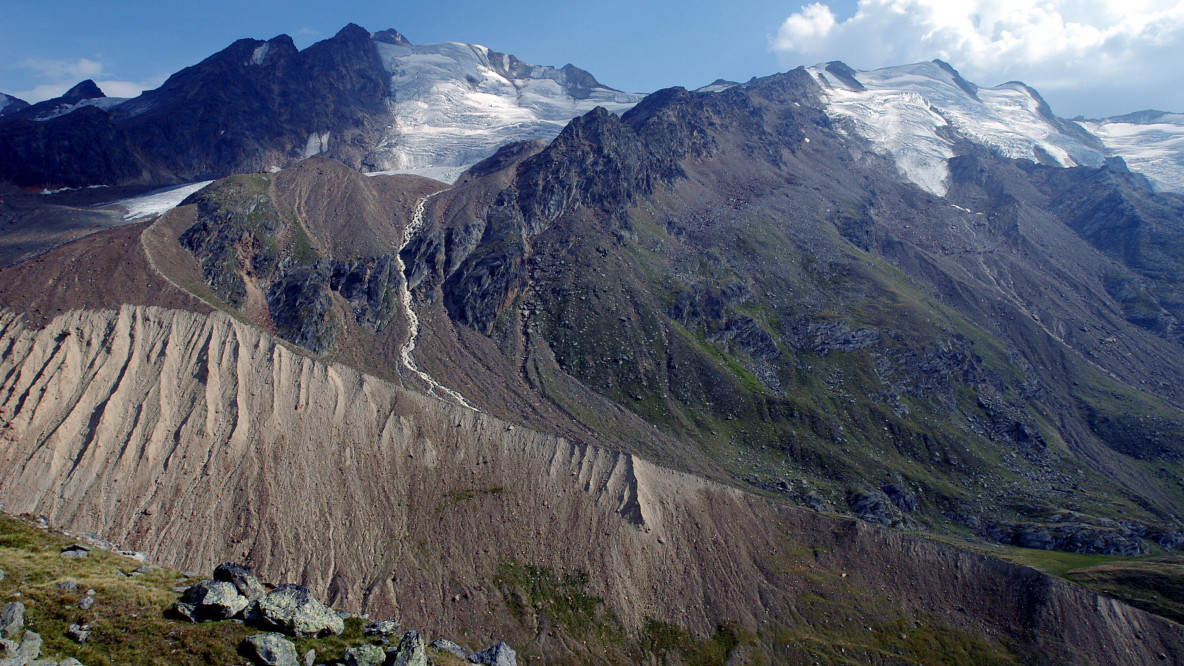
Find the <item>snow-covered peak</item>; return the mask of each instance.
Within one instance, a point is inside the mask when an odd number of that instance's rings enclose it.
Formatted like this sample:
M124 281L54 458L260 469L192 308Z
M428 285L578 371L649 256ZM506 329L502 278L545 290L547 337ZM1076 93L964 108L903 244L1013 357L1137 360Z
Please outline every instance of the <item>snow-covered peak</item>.
M482 46L451 42L414 46L400 34L389 31L375 34L374 43L390 77L392 122L365 162L371 170L439 174L459 174L464 168L493 154L501 146L512 141L554 138L571 119L601 105L618 113L638 103L643 95L620 92L599 84L592 76L570 65L563 68L532 65Z
M823 64L807 69L823 88L828 104L828 114L837 119L849 121L855 132L872 142L879 150L893 157L902 174L921 187L941 197L949 189L947 160L958 153L958 144L965 140L988 148L1007 158L1022 158L1065 167L1078 165L1101 166L1107 154L1101 143L1077 126L1055 117L1041 97L1022 83L1012 82L985 89L964 80L953 68L939 60L870 71L856 71L840 63Z
M1117 117L1099 120L1077 121L1084 127L1102 140L1109 151L1124 158L1129 168L1146 176L1156 189L1184 193L1184 114L1153 111L1143 111Z

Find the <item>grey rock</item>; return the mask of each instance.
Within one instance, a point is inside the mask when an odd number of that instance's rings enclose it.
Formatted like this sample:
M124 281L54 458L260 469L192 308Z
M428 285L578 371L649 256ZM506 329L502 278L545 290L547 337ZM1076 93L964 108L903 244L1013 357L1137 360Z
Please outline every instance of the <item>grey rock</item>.
M16 654L16 659L26 662L36 659L40 656L43 641L39 634L32 631L26 631L20 645L17 649Z
M65 558L76 559L87 558L89 555L89 548L81 544L73 544L61 550L60 555Z
M214 580L226 582L233 584L239 593L251 601L257 601L266 595L266 590L261 582L251 572L247 567L233 562L225 562L217 566L214 571Z
M6 573L4 569L0 568L0 581L2 581L6 578Z
M387 655L386 666L427 666L427 660L424 641L418 632L410 631L405 633L396 649Z
M0 634L10 639L16 639L20 637L21 633L24 629L24 617L25 607L23 603L19 602L8 602L0 610Z
M66 633L67 637L80 644L85 644L90 634L89 625L83 624L71 624Z
M174 605L175 612L191 622L198 622L196 605L180 601Z
M885 493L878 491L871 491L866 490L853 493L848 498L848 504L854 514L860 519L870 523L899 528L904 526L898 510Z
M300 636L315 636L322 637L329 634L340 634L344 629L344 622L333 610L315 598L305 586L289 584L280 586L260 599L248 619L259 626L273 629Z
M431 647L443 652L449 653L461 659L466 659L470 651L464 647L448 639L437 639L430 644Z
M85 596L79 601L78 607L82 610L88 610L94 605L95 601L94 597L90 596Z
M60 591L72 593L78 591L78 586L76 582L71 580L59 582L57 586Z
M909 492L899 484L881 484L881 491L888 497L890 501L902 511L907 512L912 512L916 511L919 505L917 494Z
M484 650L469 655L468 660L473 663L482 664L489 666L516 666L516 652L507 644L503 641L499 641L498 643L489 647Z
M304 654L303 659L304 666L314 666L316 659L316 652L314 649L310 649Z
M342 659L347 666L378 666L384 663L386 659L386 653L379 647L375 645L363 645L348 648L344 651Z
M821 512L831 510L829 503L818 493L812 490L802 495L802 501L813 510Z
M363 634L367 636L390 636L396 634L400 626L400 622L389 620L377 620L369 623L363 628Z
M245 610L249 603L246 597L240 594L233 584L223 581L204 581L187 588L175 610L185 616L187 609L181 609L180 604L189 604L193 606L192 618L198 621L207 620L224 620L237 616Z
M15 653L19 646L19 642L5 638L0 638L0 655L11 655Z
M58 666L83 666L82 662L76 659L71 657L67 657L59 662Z
M240 652L254 663L263 666L299 666L297 650L294 644L281 634L277 633L267 633L248 636L240 645Z

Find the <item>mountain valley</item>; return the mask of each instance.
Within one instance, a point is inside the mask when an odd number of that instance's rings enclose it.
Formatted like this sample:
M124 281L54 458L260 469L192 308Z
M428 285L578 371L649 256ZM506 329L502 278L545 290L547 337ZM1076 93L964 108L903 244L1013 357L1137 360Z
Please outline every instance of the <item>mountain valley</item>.
M556 663L964 663L1160 663L1184 660L1174 575L1184 543L1184 319L1181 163L1172 133L1177 113L1077 122L1056 117L1035 91L1019 83L979 89L941 60L863 73L836 62L694 91L671 87L643 97L609 89L575 66L553 69L464 43L415 46L393 29L372 34L355 25L301 52L286 38L241 41L133 100L111 101L82 84L62 98L19 108L0 97L0 307L0 501L5 509L124 545L176 569L208 570L220 561L244 561L269 582L298 582L350 613L374 612L477 645L505 638L525 661ZM170 196L156 188L199 182Z

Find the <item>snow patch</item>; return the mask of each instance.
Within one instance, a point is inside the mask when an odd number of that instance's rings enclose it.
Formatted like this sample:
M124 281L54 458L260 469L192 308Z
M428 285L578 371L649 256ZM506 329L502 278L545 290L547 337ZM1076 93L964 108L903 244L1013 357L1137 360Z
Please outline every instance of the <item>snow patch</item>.
M119 206L125 209L124 220L131 220L160 215L176 207L187 197L213 182L212 180L199 182L166 188L140 196L117 201L107 205Z
M75 104L64 104L42 114L33 119L42 122L63 116L85 107L92 106L108 111L128 101L128 98L101 97L82 100Z
M255 49L251 59L251 64L256 65L262 65L270 49L270 42L266 42Z
M330 132L327 131L322 134L311 133L309 134L303 156L305 159L327 151L329 147L329 142Z

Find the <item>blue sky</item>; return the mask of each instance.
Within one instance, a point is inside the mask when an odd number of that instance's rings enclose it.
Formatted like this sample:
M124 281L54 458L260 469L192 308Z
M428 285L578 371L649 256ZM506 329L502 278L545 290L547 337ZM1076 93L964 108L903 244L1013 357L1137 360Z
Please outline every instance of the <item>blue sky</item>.
M570 62L591 72L609 86L643 93L673 85L702 86L717 78L744 80L803 65L839 58L860 69L942 57L982 86L1019 78L1039 89L1060 115L1108 115L1150 107L1184 112L1184 25L1184 3L1180 0L1045 0L1039 3L1008 0L845 0L841 2L748 2L738 7L715 1L605 1L594 3L437 1L429 3L368 0L350 3L298 0L261 0L185 2L85 0L0 1L0 90L33 101L51 97L84 78L95 78L109 95L123 96L156 86L174 71L197 62L242 37L266 39L287 32L301 48L329 36L351 21L373 31L394 27L414 42L461 41L482 44L537 64L561 65Z

